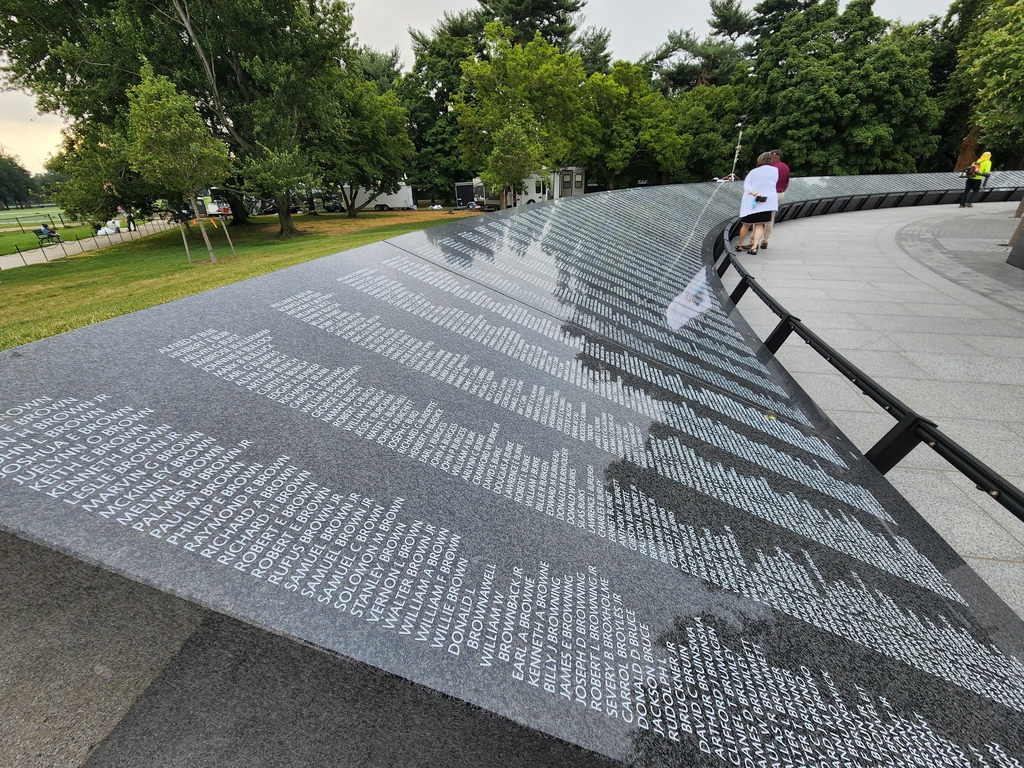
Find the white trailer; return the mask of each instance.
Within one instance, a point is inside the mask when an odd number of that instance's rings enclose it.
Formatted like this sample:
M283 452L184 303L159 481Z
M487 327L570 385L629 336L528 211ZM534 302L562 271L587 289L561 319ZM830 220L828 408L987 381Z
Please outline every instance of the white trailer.
M505 208L544 202L552 198L553 184L556 178L552 173L543 175L533 175L524 179L522 184L523 192L514 194L505 190ZM487 190L481 178L476 176L473 180L474 198L475 202L486 208L496 210L502 207L501 202L501 191Z
M381 193L368 204L367 208L378 211L399 210L415 210L416 206L412 187L402 182L395 193ZM355 201L357 206L373 194L369 189L358 188ZM346 185L344 189L346 196L351 195L350 188Z

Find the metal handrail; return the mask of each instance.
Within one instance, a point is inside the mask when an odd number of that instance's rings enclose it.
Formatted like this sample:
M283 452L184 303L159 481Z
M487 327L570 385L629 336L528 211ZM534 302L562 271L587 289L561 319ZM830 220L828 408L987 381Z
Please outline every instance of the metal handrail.
M919 444L924 443L1020 520L1024 521L1024 492L942 432L935 423L920 415L879 384L807 327L764 289L737 259L729 240L741 223L735 218L709 237L712 265L725 253L717 272L720 279L731 265L740 275L740 281L729 296L735 306L748 289L756 294L780 320L763 345L774 355L793 332L869 397L897 420L897 424L864 455L884 476ZM807 200L784 207L790 211L799 206L790 218L800 218L814 214L823 200ZM916 201L906 205L918 205L930 192L901 193L900 206L908 196L917 195ZM1024 188L1013 188L1003 199L1020 199ZM822 213L845 211L854 198L835 211L830 203ZM832 202L844 198L829 198ZM863 203L856 210L863 210Z

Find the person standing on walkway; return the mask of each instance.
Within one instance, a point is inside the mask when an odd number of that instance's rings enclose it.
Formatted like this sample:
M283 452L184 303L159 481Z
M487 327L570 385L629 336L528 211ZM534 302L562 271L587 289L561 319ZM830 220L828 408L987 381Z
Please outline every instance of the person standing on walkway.
M775 149L770 152L773 159L771 164L779 170L779 176L776 186L778 208L772 212L770 221L766 224L763 239L760 245L761 248L768 248L769 240L774 224L777 211L782 205L789 181L790 177L790 168L782 161L781 150Z
M971 201L980 189L983 183L987 183L989 177L991 172L991 153L986 151L980 157L971 167L976 167L976 171L972 174L969 169L963 195L960 201L960 208L973 207Z
M137 229L137 227L134 215L132 209L128 209L126 213L126 220L128 231L130 232Z
M771 220L772 213L778 209L778 195L776 188L780 172L772 163L773 156L769 151L758 156L757 167L750 172L744 181L744 188L740 203L741 231L737 251L746 250L742 244L750 227L753 226L753 234L749 251L751 255L757 254L764 224Z

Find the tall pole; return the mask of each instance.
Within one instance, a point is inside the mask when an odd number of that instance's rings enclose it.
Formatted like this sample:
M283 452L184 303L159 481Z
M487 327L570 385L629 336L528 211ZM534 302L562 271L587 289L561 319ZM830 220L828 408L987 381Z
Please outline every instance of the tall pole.
M738 161L738 157L742 146L742 137L745 126L746 115L740 115L737 125L739 132L737 144L735 148L734 159L730 179L735 181L735 173Z

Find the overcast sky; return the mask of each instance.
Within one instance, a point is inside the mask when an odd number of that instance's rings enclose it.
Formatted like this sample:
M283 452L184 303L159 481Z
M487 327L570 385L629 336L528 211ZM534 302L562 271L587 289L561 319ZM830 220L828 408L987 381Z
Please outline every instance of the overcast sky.
M611 29L611 47L616 58L635 60L665 41L668 31L689 28L700 34L707 32L708 6L706 0L589 0L584 10L586 24ZM399 45L406 68L413 62L407 31L409 27L428 30L444 11L475 7L477 0L354 0L354 30L360 42L385 51ZM47 157L54 152L59 142L61 120L51 115L39 115L34 108L34 100L23 93L0 93L0 144L7 153L18 155L29 172L40 172ZM875 12L884 18L914 21L933 15L943 15L950 3L946 0L876 0ZM746 0L744 5L751 7L755 0Z

